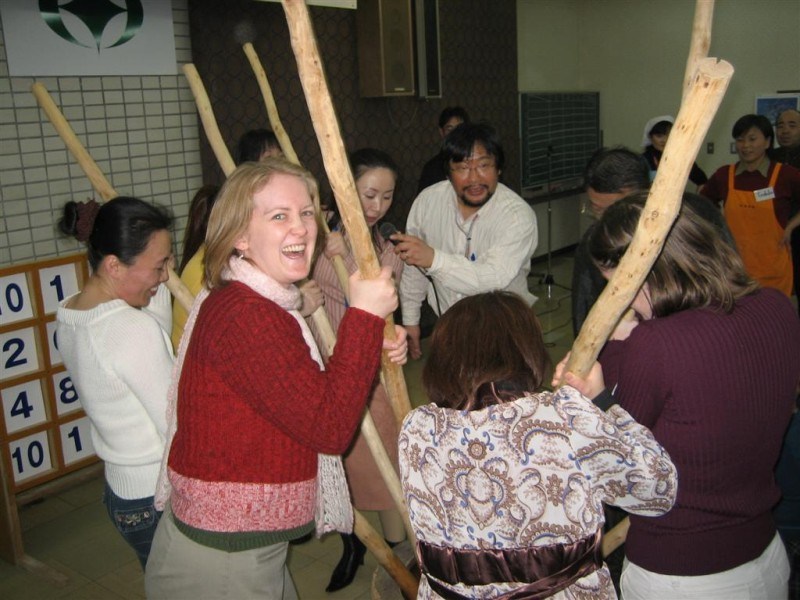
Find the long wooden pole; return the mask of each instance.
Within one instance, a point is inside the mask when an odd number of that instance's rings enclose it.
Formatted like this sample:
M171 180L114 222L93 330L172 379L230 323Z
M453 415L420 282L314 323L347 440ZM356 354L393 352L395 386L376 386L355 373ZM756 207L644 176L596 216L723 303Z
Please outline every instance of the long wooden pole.
M270 125L278 140L282 151L286 158L296 164L301 164L290 139L282 123L266 72L252 44L248 42L242 46L254 73L265 104ZM331 261L343 292L346 298L349 296L349 273L342 257L334 254ZM326 235L330 233L326 220L321 217L320 225Z
M306 5L303 0L283 0L293 50L297 61L299 73L312 121L320 146L326 171L346 230L350 238L354 257L363 278L373 278L378 276L380 269L356 190L323 68L322 63ZM396 418L399 424L411 408L407 390L401 367L391 362L384 352L382 359L382 365L387 391ZM385 337L395 339L393 319L389 316L385 330Z
M576 339L565 371L571 371L580 377L585 377L621 316L630 304L641 286L660 252L666 237L680 210L681 199L691 166L723 97L734 70L728 62L707 58L699 62L699 69L690 83L689 89L672 129L638 226L630 245L611 279L589 313Z
M371 452L380 473L402 517L408 538L413 541L415 537L401 489L399 478L384 446L369 410L366 410L360 428L362 434ZM271 127L279 141L284 155L294 163L301 164L295 152L291 140L281 122L279 113L266 72L252 44L248 42L242 46L255 74L267 111ZM336 254L331 260L345 298L349 300L349 273L342 257ZM312 316L319 333L324 338L327 329L330 329L330 324L324 325L318 313L324 313L324 309L318 309ZM326 234L331 233L323 218L321 222ZM330 343L335 345L335 338L324 341L325 346Z
M659 254L668 233L679 213L683 191L692 164L724 95L733 73L733 68L729 63L712 58L699 61L697 72L690 82L689 88L672 129L635 234L615 273L592 308L574 343L565 371L571 371L581 377L585 377L622 314L627 308L642 285ZM630 522L627 517L608 533L602 543L603 556L607 556L624 542Z
M277 106L266 73L254 48L252 43L248 42L243 45L243 49L246 56L256 77L265 105L272 130L275 134L279 142L282 151L286 158L296 164L301 164L295 151L290 138L287 133L281 121Z
M33 84L31 90L37 101L46 114L73 157L84 172L93 187L103 200L108 201L118 195L93 159L79 140L71 127L52 99L49 93L43 84L37 82ZM193 296L171 267L169 273L169 278L166 285L177 301L189 312L193 302Z
M713 15L714 11L714 0L696 0L694 20L689 52L685 72L682 91L682 97L684 100L689 89L692 78L697 71L700 61L707 57L711 41Z
M283 0L292 46L298 65L298 69L312 121L322 153L324 165L345 227L351 240L353 253L361 275L366 278L378 277L380 267L358 197L324 73L319 52L306 5L303 0ZM399 424L411 408L401 367L391 362L385 352L382 357L382 367L385 385L396 418ZM396 573L387 568L407 597L416 597L418 583L413 576L395 577ZM391 340L395 335L393 320L390 314L383 334ZM361 535L357 526L356 533L367 545L368 540ZM399 562L391 553L392 560ZM375 558L382 559L377 553Z
M183 70L195 100L204 130L220 166L227 177L235 168L235 164L223 140L216 121L210 101L195 66L191 63L182 65Z

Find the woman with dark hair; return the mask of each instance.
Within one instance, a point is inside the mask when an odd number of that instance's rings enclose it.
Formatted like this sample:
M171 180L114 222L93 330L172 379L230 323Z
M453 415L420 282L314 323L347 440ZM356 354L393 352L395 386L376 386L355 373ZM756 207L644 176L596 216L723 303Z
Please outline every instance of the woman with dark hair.
M441 316L433 333L422 382L433 403L411 411L403 423L399 441L401 481L417 543L417 556L422 574L418 598L616 598L614 588L600 552L604 502L641 515L658 516L670 510L676 494L676 472L671 460L649 432L617 405L604 412L570 387L538 393L549 361L538 321L530 305L513 293L496 291L463 298Z
M100 206L94 216L86 204L67 203L58 229L88 243L88 258L92 273L79 293L62 301L57 312L57 333L60 351L83 407L92 424L92 440L96 453L105 463L105 488L104 501L113 524L136 553L144 569L160 514L154 507L154 494L165 442L167 393L173 362L170 340L170 294L164 285L173 259L170 233L171 219L165 211L136 198L117 197Z
M395 282L399 282L403 268L403 262L393 251L393 244L380 234L380 224L393 202L399 173L397 165L387 153L373 148L363 148L351 153L349 160L359 198L380 264L391 268ZM405 539L404 525L363 436L359 432L344 458L344 462L353 504L359 510L378 511L384 536L391 546ZM334 230L327 236L324 254L319 257L313 270L313 279L322 289L325 299L324 306L333 327L337 331L346 312L347 302L331 260L337 255L341 257L350 273L354 272L357 266L349 246L349 238L346 231L336 231L342 225L339 215L335 214L330 227ZM396 462L397 427L395 417L384 388L379 382L373 390L368 405L385 447L391 459ZM354 534L342 534L344 549L342 557L334 570L326 591L330 592L343 588L351 583L367 549Z
M772 161L767 154L774 142L773 128L768 119L762 115L748 114L737 120L732 130L739 158L739 162L719 168L700 191L702 195L722 205L724 214L748 273L762 285L777 288L789 297L793 288L793 274L790 244L792 231L800 224L800 172L790 166Z
M684 204L658 258L632 303L636 318L620 324L600 356L602 372L582 381L567 373L565 380L603 407L610 401L618 402L635 419L651 429L675 462L680 482L674 508L658 520L631 516L621 583L623 597L627 600L650 598L786 598L789 567L771 512L780 497L773 472L793 409L800 375L800 323L788 298L773 289L761 288L746 272L737 252L721 241L716 230ZM606 210L590 240L590 252L600 270L610 277L628 247L644 209L645 193L621 200ZM600 393L606 387L614 390L613 397Z
M184 234L180 265L178 271L182 273L191 259L204 243L209 216L220 188L212 184L205 184L197 191L190 204L187 224Z
M194 196L190 204L188 219L184 235L180 266L178 272L183 282L192 295L196 296L202 287L203 260L204 254L203 247L209 215L216 199L219 189L216 185L208 184L201 187ZM171 336L174 349L178 347L188 315L187 311L178 301L173 304L173 323Z
M269 157L282 156L283 152L275 133L268 129L254 129L244 133L239 140L237 148L236 164L240 165L245 162L257 162Z
M670 133L674 123L674 118L668 115L652 118L646 123L643 136L642 145L644 149L642 156L648 165L650 172L650 182L654 178ZM703 170L694 161L689 174L689 180L699 187L707 182L708 178Z

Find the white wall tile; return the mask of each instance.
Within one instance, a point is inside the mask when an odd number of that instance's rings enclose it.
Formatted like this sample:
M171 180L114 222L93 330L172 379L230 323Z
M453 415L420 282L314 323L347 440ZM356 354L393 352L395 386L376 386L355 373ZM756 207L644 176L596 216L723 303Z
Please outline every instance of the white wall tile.
M185 216L192 193L202 184L199 149L199 123L190 91L178 64L190 61L187 0L172 0L178 58L174 75L157 76L47 77L35 80L29 77L9 77L0 27L0 216L0 266L84 252L84 246L55 233L55 224L66 201L86 199L97 196L82 169L77 165L29 90L35 81L43 84L102 172L118 192L132 193L168 206L174 214ZM182 238L182 228L175 238Z

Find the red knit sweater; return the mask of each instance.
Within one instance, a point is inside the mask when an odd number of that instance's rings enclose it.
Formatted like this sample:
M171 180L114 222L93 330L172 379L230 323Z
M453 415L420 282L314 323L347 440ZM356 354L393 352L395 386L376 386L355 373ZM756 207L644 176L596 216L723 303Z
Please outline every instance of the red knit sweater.
M178 392L178 427L169 456L173 485L172 510L179 520L198 529L220 532L237 531L279 531L303 526L313 519L318 453L342 454L352 439L378 370L384 320L358 309L349 309L340 326L336 350L324 372L312 358L294 316L241 283L235 282L212 292L201 307L185 359Z

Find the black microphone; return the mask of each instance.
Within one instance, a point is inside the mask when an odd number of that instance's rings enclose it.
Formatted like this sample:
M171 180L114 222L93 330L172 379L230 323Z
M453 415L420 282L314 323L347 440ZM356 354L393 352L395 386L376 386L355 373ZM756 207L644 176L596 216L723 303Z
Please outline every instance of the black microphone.
M379 230L380 235L386 240L390 241L395 247L400 241L390 239L390 236L395 234L400 233L394 224L390 222L386 221L380 225Z

